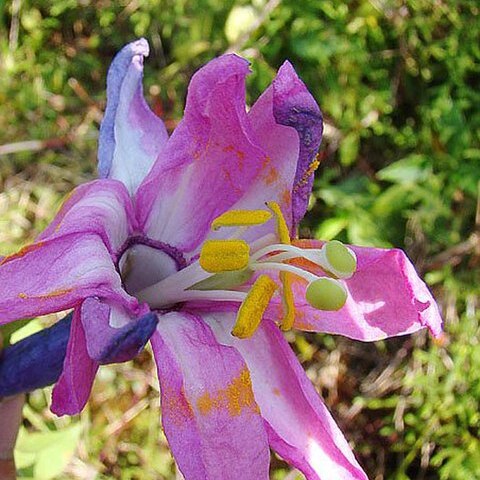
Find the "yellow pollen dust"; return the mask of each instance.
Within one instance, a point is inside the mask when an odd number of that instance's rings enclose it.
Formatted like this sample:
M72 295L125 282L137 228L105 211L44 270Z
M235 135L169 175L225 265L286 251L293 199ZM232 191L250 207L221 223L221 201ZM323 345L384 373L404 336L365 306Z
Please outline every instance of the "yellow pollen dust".
M247 267L249 262L250 248L248 244L242 240L206 240L202 247L199 260L200 266L206 271L210 273L216 273L241 270Z
M45 300L63 296L68 294L69 293L74 289L71 288L66 288L62 289L57 289L45 294L40 295L36 295L34 298Z
M204 394L197 399L197 408L202 415L207 415L217 410L221 410L225 409L231 417L240 416L244 410L248 409L258 414L258 408L254 399L250 375L248 370L244 367L240 372L224 389L221 389L212 394L208 392Z
M23 299L48 300L54 298L60 297L68 294L74 289L70 288L65 288L63 289L57 289L50 292L44 294L34 295L30 295L23 292L20 292L18 295L19 298Z
M221 227L229 227L252 226L264 224L266 222L271 218L271 213L265 210L229 210L218 217L212 222L211 226L213 230L217 230Z
M282 283L282 301L284 309L284 313L281 322L281 326L282 330L287 331L293 327L295 316L294 295L293 297L292 284L293 278L291 273L282 271L280 274L280 279ZM267 205L275 216L277 224L277 233L281 243L290 245L291 243L288 227L280 207L277 202L267 202Z
M267 275L260 275L255 282L241 305L237 315L236 322L232 331L232 335L242 339L251 337L258 327L265 311L277 287L276 283Z
M302 177L297 183L294 188L294 191L296 191L301 187L307 184L311 175L316 171L320 164L320 154L317 154L314 160L310 163L308 168L307 169L304 173Z

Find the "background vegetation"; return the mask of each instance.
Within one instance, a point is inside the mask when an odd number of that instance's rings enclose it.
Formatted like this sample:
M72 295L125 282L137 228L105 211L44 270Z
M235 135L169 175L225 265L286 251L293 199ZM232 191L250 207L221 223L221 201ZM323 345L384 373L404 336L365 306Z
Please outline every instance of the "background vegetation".
M110 60L123 44L139 36L147 36L153 49L146 66L146 97L171 130L181 117L187 82L198 66L224 51L235 51L252 60L253 72L247 85L251 102L267 86L282 61L289 57L321 105L327 121L320 168L303 234L321 238L335 238L362 245L397 246L405 249L428 281L442 305L447 328L444 338L434 344L424 333L368 345L324 335L289 336L309 374L342 427L371 479L439 479L468 480L480 478L480 348L479 344L480 234L479 182L480 178L480 35L479 6L477 0L361 0L345 2L334 0L194 0L54 0L0 0L0 253L5 254L32 240L50 221L66 192L95 175L96 138L105 103L105 74ZM102 368L89 406L79 418L57 419L48 410L50 390L32 392L25 408L25 422L16 452L22 479L175 479L173 463L158 425L158 391L150 354L146 351L132 363ZM272 479L302 478L276 458L272 467ZM55 319L35 320L14 335L14 341Z

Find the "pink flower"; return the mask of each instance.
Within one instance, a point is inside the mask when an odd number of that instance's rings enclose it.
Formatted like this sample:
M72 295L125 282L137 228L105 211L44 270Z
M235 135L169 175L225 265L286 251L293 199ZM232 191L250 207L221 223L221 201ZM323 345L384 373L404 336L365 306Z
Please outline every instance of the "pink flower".
M100 130L99 171L102 178L76 188L52 223L32 245L0 262L0 323L74 308L72 328L62 373L54 389L52 408L58 415L79 413L86 403L99 364L130 360L144 345L145 330L150 337L159 374L163 427L175 458L186 479L268 479L269 446L310 479L366 479L343 436L278 328L328 332L368 341L414 332L427 326L436 336L442 328L436 303L402 251L346 246L338 242L292 241L306 209L323 128L320 109L288 61L280 69L275 80L247 113L245 106L245 77L249 72L248 63L236 55L225 55L210 62L195 74L189 87L184 118L169 139L163 123L149 110L142 93L143 60L150 51L143 38L126 46L114 59L107 78L107 110ZM142 331L137 340L131 332Z

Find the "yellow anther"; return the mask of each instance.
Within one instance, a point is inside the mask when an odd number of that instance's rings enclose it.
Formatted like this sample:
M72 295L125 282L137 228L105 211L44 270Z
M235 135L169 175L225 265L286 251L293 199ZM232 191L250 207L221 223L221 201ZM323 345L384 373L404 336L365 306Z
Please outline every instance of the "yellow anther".
M286 222L280 207L277 202L271 201L266 203L268 207L272 212L276 218L277 228L277 232L279 239L281 243L291 245L289 230Z
M280 272L280 279L282 283L282 300L284 309L284 313L281 322L281 328L285 331L289 330L293 327L295 314L294 298L292 288L292 282L293 278L291 273L285 272ZM272 211L276 219L277 225L277 233L281 243L289 245L291 244L290 236L287 224L284 216L277 202L272 201L267 203L268 208Z
M206 271L210 273L216 273L241 270L247 267L249 262L250 249L248 244L242 240L206 240L202 247L199 260L200 266Z
M274 281L268 275L260 275L255 282L240 307L232 334L239 338L248 338L252 336L258 327L262 319L264 313L277 287Z
M268 221L271 217L271 213L266 210L231 210L222 214L213 221L211 226L213 230L217 230L221 227L250 226L261 225Z

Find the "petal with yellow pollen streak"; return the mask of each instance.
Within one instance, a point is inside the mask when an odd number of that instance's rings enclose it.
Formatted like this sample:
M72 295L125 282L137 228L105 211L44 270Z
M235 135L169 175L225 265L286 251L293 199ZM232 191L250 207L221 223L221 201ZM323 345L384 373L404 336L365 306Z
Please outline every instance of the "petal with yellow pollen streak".
M243 410L247 408L259 414L258 408L253 395L251 378L248 369L244 368L225 388L217 391L213 395L208 392L204 394L197 399L197 405L199 412L203 415L209 414L212 410L224 408L228 410L230 416L237 416L241 414Z

